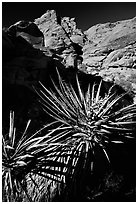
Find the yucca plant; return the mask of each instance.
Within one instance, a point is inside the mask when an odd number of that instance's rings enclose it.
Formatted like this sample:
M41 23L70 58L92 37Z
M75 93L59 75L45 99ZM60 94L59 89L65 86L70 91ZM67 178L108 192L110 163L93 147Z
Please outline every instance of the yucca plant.
M14 122L14 113L12 110L10 113L10 122L9 133L2 137L2 171L3 193L3 201L11 202L20 201L38 201L45 197L45 201L49 200L48 194L50 194L49 190L50 186L54 185L53 181L55 177L50 175L56 175L56 171L55 167L62 167L62 164L53 161L49 158L52 153L52 143L50 148L46 141L43 141L44 137L40 135L42 131L50 125L56 124L54 122L45 126L30 136L28 132L29 125L31 121L29 120L23 133L21 134L17 131Z
M99 85L93 84L93 86L89 85L87 92L84 94L76 77L77 85L77 92L71 84L64 83L59 74L59 85L57 85L53 82L55 90L49 90L40 82L41 89L35 91L37 92L41 99L41 103L45 112L52 117L55 122L54 126L49 127L49 132L45 138L50 145L54 145L52 157L53 161L57 161L63 165L62 168L58 167L59 174L53 176L57 177L59 180L63 180L67 186L69 186L68 190L73 189L70 193L75 192L81 192L77 189L82 187L85 183L86 177L89 177L93 172L95 158L97 147L100 148L109 164L111 163L107 148L109 143L115 143L116 145L123 144L135 138L135 130L136 104L131 104L129 105L125 103L125 97L126 93L119 95L112 93L112 86L108 93L103 97L100 96L102 81Z
M61 194L65 192L66 199L68 202L71 193L78 195L81 192L88 179L93 173L97 148L100 148L109 164L112 162L109 156L107 149L109 143L122 144L130 140L135 138L135 119L136 115L135 104L127 105L122 106L125 94L117 95L109 90L109 93L102 97L100 95L102 80L98 87L95 83L92 87L89 85L87 92L83 93L77 78L77 91L75 91L71 84L64 83L59 75L59 87L54 83L55 91L49 90L40 83L41 87L40 89L36 91L40 97L43 108L53 120L51 123L45 125L39 130L30 136L28 132L29 125L31 121L28 121L25 130L19 138L18 132L15 127L14 120L14 113L10 112L10 124L9 133L3 136L3 152L2 165L3 173L2 177L3 181L3 201L52 201L52 196L54 197L56 193Z

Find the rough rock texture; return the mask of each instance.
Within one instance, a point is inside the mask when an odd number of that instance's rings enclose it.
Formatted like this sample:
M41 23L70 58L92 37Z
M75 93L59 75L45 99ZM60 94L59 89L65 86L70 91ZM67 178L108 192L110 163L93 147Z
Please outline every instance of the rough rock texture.
M61 26L58 22L58 18L59 18L54 10L48 10L46 13L39 18L37 19L35 19L35 23L37 24L39 28L43 33L45 37L45 46L51 48L55 49L59 52L61 47L62 49L70 44L70 40L69 39L66 35L65 31L68 33L69 37L75 42L83 44L83 32L79 29L77 29L75 18L65 17L61 18ZM62 27L66 30L64 31L62 28Z
M55 53L60 55L62 63L67 67L69 66L73 66L74 57L73 55L74 49L71 45L72 41L79 44L79 45L83 46L85 41L85 34L79 29L77 27L75 20L75 18L66 17L58 17L56 11L52 10L48 10L46 13L39 18L37 19L35 19L35 23L38 25L39 29L43 32L45 39L45 44L46 48L54 52Z
M9 115L9 111L18 105L20 111L22 106L25 114L24 107L25 105L28 109L28 102L29 104L33 97L31 90L32 90L32 85L36 85L40 81L49 83L48 76L53 75L53 79L55 76L56 67L60 68L65 78L74 83L76 71L72 69L74 61L74 47L71 46L73 41L83 47L83 64L78 68L84 72L79 72L81 82L84 88L89 83L94 82L94 80L101 80L101 76L106 82L108 80L106 91L109 87L108 84L113 84L109 82L114 82L125 90L130 91L130 95L135 99L136 85L136 36L135 38L136 30L136 20L135 18L128 20L111 23L99 24L91 27L91 28L84 32L78 29L74 18L64 17L61 18L61 26L59 23L59 18L54 10L48 10L44 15L34 21L43 33L45 40L45 46L38 49L35 49L19 36L13 43L7 36L5 32L3 32L3 41L2 39L3 47L3 90L3 108ZM52 56L56 53L56 59Z
M136 91L136 18L128 20L120 21L113 23L98 24L90 28L84 32L78 29L74 18L64 17L61 20L61 25L64 27L72 41L73 41L79 44L83 47L83 59L82 70L88 73L92 74L96 74L102 77L106 81L114 82L120 86L127 91L131 91L132 96ZM53 10L51 11L47 11L44 15L39 18L35 20L35 22L44 34L45 38L45 46L50 49L54 49L61 57L63 63L68 67L72 62L73 58L72 54L73 50L69 48L70 41L66 34L62 28L57 22L57 13Z
M87 65L87 71L90 73L96 73L101 76L107 81L113 81L117 84L122 86L125 90L129 90L135 92L136 90L136 19L134 18L130 20L120 21L113 23L99 24L92 27L85 32L86 35L89 40L83 48L84 56L83 54L84 60L84 64Z

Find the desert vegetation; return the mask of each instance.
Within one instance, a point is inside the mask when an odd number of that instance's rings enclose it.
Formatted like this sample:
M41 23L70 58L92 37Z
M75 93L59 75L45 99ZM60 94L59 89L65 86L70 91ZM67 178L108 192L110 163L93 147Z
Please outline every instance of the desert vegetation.
M30 120L26 121L26 126L24 130L16 129L15 117L16 113L12 109L9 114L9 132L3 131L2 144L2 167L3 201L10 202L15 202L19 201L23 202L30 201L28 202L69 201L135 201L135 147L136 113L136 105L126 100L126 92L119 94L114 91L114 86L110 87L108 93L103 94L101 87L103 82L90 84L86 92L84 92L77 77L76 78L76 88L71 84L64 81L58 72L58 83L52 81L54 89L47 89L43 83L39 82L39 86L34 87L39 105L43 110L45 117L43 121L43 125L36 131L29 133L29 127L33 121ZM47 116L51 119L47 122Z

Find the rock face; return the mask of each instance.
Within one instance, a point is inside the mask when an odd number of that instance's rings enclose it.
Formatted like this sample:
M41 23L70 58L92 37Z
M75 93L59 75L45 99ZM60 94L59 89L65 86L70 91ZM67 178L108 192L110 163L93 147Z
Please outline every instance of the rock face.
M74 57L73 55L74 51L75 51L73 47L71 46L72 42L76 43L82 46L84 45L85 38L85 34L79 29L77 29L77 24L76 26L75 18L63 17L63 18L58 16L54 10L48 10L46 13L39 18L34 20L36 21L35 22L39 28L43 33L45 38L45 46L46 48L51 50L55 53L59 55L60 55L62 63L67 67L69 66L73 66Z
M74 18L64 17L59 18L54 10L49 10L39 18L33 21L37 25L44 35L44 46L36 44L33 46L20 36L12 40L9 39L5 31L3 33L3 77L3 108L9 115L9 111L18 105L20 111L22 105L24 112L25 103L28 109L28 101L32 101L33 96L32 89L32 85L37 85L39 81L50 83L49 82L48 76L53 75L53 79L55 77L56 69L58 67L61 71L63 76L73 83L74 83L76 72L79 73L81 83L83 87L87 87L87 84L98 80L100 81L102 76L107 87L106 91L113 82L118 85L124 90L129 91L130 95L135 100L136 86L136 20L135 18L128 20L111 23L100 24L93 26L84 32L78 29ZM75 47L71 46L74 41L75 45L83 48L83 59L83 63L78 66L81 72L78 72L74 68ZM34 37L32 38L34 42Z
M85 32L86 35L89 40L83 48L84 56L83 54L84 60L84 64L87 65L87 69L89 73L96 73L101 76L107 81L113 81L117 84L121 86L126 90L129 90L135 92L136 78L136 19L134 18L130 20L121 21L113 23L99 24L92 27Z
M74 42L83 44L83 37L84 33L79 29L77 29L77 24L76 26L75 18L63 17L63 18L58 16L54 10L48 10L46 13L39 18L37 19L35 19L35 23L37 24L39 28L43 33L45 37L45 46L51 48L52 50L52 48L58 51L60 51L60 48L66 47L70 44L70 40L67 36L65 32L67 32L68 35ZM60 23L58 22L60 21ZM60 20L59 19L60 17Z
M45 46L50 49L54 49L61 57L63 63L68 67L72 62L73 58L72 54L73 50L69 47L70 43L69 38L83 47L83 63L81 67L82 70L90 74L96 74L102 77L106 81L114 82L119 85L124 89L131 92L132 96L136 91L136 18L128 20L120 21L114 23L110 23L100 24L93 26L84 32L78 29L74 18L65 17L61 18L61 22L62 28L58 23L58 18L56 13L53 9L52 11L47 11L44 15L39 18L35 20L35 22L44 34L45 40ZM66 35L65 30L67 33Z

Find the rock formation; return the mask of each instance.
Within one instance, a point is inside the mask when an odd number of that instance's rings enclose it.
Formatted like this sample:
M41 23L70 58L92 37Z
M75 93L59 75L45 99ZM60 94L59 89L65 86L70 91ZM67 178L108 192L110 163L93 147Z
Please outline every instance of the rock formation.
M74 18L65 17L61 18L61 26L57 22L57 13L53 10L51 11L47 11L44 15L39 18L35 20L35 22L44 34L45 38L45 46L50 49L54 49L62 58L67 68L70 65L73 57L72 54L73 50L69 46L70 42L69 38L76 43L80 44L83 48L83 59L82 70L90 74L96 74L102 77L106 81L114 82L120 86L125 90L130 92L134 97L136 90L136 18L128 20L120 21L113 23L98 24L90 28L84 32L78 29ZM65 29L68 34L69 39L62 28L66 28Z
M38 25L39 29L43 32L45 39L45 47L53 51L57 54L60 55L62 63L67 67L69 66L73 66L74 57L73 56L74 48L71 46L72 42L76 43L82 46L84 45L85 37L84 33L79 29L77 27L75 20L75 18L63 17L63 18L58 16L54 10L48 10L46 13L39 18L37 19L35 19L35 23ZM59 17L60 19L60 24L59 21Z
M65 17L59 17L55 10L49 10L39 18L34 20L35 23L44 34L44 47L39 47L47 57L46 64L50 61L53 54L55 54L57 63L61 62L66 68L73 66L74 60L74 47L70 46L72 42L79 44L83 49L83 63L79 68L84 72L90 74L100 76L106 81L113 82L118 85L122 87L124 90L129 91L132 96L134 96L136 92L136 18L128 20L120 21L113 23L98 24L93 26L84 32L80 29L78 29L76 23L75 18ZM14 70L12 73L13 76L16 71L16 77L19 78L19 83L24 83L23 75L27 75L28 74L23 67L27 66L31 66L39 67L39 63L33 57L33 60L29 58L19 61L16 57L10 64L6 64L6 70L11 66L14 66ZM23 68L17 71L22 74L17 74L16 69L19 64ZM9 74L9 72L4 69L5 75ZM40 65L43 66L43 60L41 60ZM6 51L4 46L3 53ZM4 38L3 42L6 42L5 37ZM10 54L13 51L9 50ZM10 49L14 49L11 46Z
M85 32L86 35L89 41L83 48L84 56L83 54L84 60L84 64L87 65L87 69L89 73L96 73L101 76L107 81L113 81L117 84L121 86L127 91L131 91L135 92L136 90L136 61L136 19L134 18L130 20L121 21L113 23L99 24L92 27Z
M63 76L72 83L74 83L75 79L76 70L72 69L75 64L75 49L82 48L83 52L83 56L81 52L80 54L83 58L83 63L78 65L79 70L79 79L84 89L86 88L88 83L93 83L95 79L99 82L103 77L104 83L104 90L108 90L109 86L114 83L122 89L129 92L130 97L135 101L136 85L136 20L135 18L127 20L111 23L100 24L93 26L84 32L80 29L77 28L75 18L65 17L59 17L54 10L49 10L39 18L34 20L34 22L40 29L44 36L44 46L40 43L38 44L39 39L35 32L33 35L33 26L29 35L25 35L19 32L14 40L10 40L6 35L7 29L3 31L3 107L8 115L10 110L16 107L24 113L26 112L25 105L28 112L28 103L30 107L33 101L32 85L37 85L39 80L48 84L49 84L49 75L55 76L56 67L60 68ZM33 39L33 43L29 41Z

